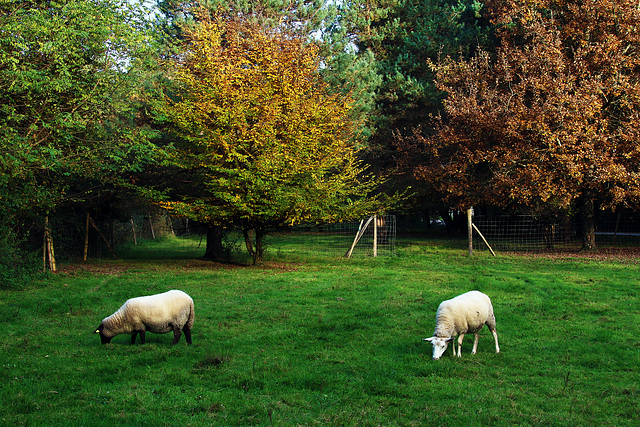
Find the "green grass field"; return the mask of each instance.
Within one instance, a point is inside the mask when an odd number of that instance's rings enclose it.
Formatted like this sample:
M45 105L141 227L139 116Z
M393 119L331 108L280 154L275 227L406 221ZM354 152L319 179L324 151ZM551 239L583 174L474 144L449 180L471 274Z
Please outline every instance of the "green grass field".
M67 266L64 271L26 289L0 292L0 425L180 425L277 425L414 425L418 426L595 425L611 426L640 425L640 315L637 259L555 258L479 254L469 258L464 250L427 240L399 241L398 257L342 259L323 256L321 249L308 249L297 236L282 236L273 242L266 264L256 267L239 264L222 265L201 261L186 252L168 250L182 244L178 239L149 243L125 252L127 260L96 261L84 266ZM93 332L102 319L114 312L127 298L161 292L179 288L190 294L197 305L192 347L183 340L171 348L171 335L147 334L147 345L129 346L129 336L118 336L107 346ZM462 358L453 358L451 347L437 363L431 359L431 345L420 340L431 335L439 302L474 288L491 296L496 314L501 351L497 356L489 330L483 328L477 355L471 356L472 336L465 339ZM163 247L164 260L144 255Z

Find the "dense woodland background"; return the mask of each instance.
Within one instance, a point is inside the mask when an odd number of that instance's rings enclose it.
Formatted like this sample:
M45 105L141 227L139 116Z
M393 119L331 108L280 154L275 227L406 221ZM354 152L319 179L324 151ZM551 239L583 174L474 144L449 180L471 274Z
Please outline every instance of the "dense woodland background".
M109 224L166 215L206 227L206 256L217 260L224 255L225 237L237 231L254 262L261 262L266 235L295 225L339 222L387 212L443 221L451 233L465 229L455 223L470 206L478 213L520 214L572 224L584 250L597 250L595 217L618 218L637 212L640 195L640 84L640 10L631 1L439 1L225 1L134 3L114 0L78 1L0 1L0 278L5 288L29 279L39 269L52 267L56 256L81 257L88 228L109 238Z

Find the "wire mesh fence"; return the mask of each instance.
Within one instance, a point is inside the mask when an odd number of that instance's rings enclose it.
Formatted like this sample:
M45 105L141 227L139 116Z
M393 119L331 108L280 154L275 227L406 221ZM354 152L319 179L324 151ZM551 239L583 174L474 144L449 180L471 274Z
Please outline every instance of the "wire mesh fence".
M206 226L164 214L147 215L135 214L126 219L97 221L101 234L91 228L88 247L89 257L108 258L112 256L104 240L109 240L119 254L122 247L147 245L150 251L172 249L172 254L149 254L149 256L161 256L200 257L204 255L206 244ZM313 256L344 256L348 254L353 257L395 256L397 252L397 224L395 215L384 215L356 221L314 226L301 226L285 231L287 240L290 244L295 233L293 250ZM561 216L540 218L528 215L475 215L474 223L493 250L504 252L571 252L579 250L582 245L582 226L576 217ZM596 217L596 245L601 248L640 248L640 215L634 212L615 214L602 214ZM243 244L237 234L231 234L229 245L242 252ZM474 250L489 250L474 230ZM175 238L171 245L148 245L151 240ZM269 242L276 242L283 234L277 233L269 237ZM403 236L411 236L412 231L403 226ZM429 234L415 232L427 240Z
M207 225L191 222L182 218L175 218L165 214L154 215L132 215L128 220L108 221L99 222L100 233L94 229L90 229L88 251L89 257L103 258L112 256L108 247L107 241L120 253L123 248L134 246L146 249L149 257L163 255L199 257L205 254ZM301 226L285 231L290 242L292 232L299 235L294 244L298 252L334 256L367 257L396 255L396 215L383 215L355 221L315 226ZM167 250L167 245L149 245L153 240L172 238L172 254L153 254L154 250ZM229 246L235 246L240 252L242 245L237 233L230 233L227 238ZM268 244L276 242L284 233L278 232L271 235L267 240Z
M504 215L502 216L475 216L473 221L492 248L497 251L507 251L511 252L559 250L573 250L577 244L577 232L573 224L569 222L563 222L556 219L538 219L528 215ZM481 250L489 249L483 241L474 239L474 248Z
M312 227L308 227L304 230L310 237L310 243L331 256L363 257L396 256L396 245L397 231L395 215L382 215L367 218L357 221L345 222Z
M127 219L105 219L97 222L97 228L90 227L88 237L88 256L95 258L109 258L113 257L109 248L111 246L119 254L130 246L138 246L143 247L149 252L149 256L159 255L188 256L192 257L203 256L206 244L206 226L183 218L176 218L164 213L154 214L133 214ZM172 245L156 246L147 244L150 242L169 238L173 239ZM172 246L171 254L153 254L152 251L167 251L167 246Z
M529 215L503 215L489 216L479 215L474 217L474 222L493 250L508 252L524 252L575 251L580 249L582 245L582 226L579 220L575 217L562 216L539 218ZM600 247L615 247L619 248L640 247L640 218L637 213L602 214L595 217L596 236L596 245ZM480 239L474 239L474 248L480 250L488 250L487 245Z

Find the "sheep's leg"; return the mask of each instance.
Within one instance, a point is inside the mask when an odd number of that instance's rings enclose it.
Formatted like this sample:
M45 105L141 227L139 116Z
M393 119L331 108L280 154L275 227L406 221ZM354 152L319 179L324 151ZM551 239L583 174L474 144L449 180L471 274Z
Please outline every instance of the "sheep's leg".
M141 344L145 344L146 343L145 336L145 332L144 330L139 332Z
M183 333L184 331L186 341L188 345L192 345L191 332L189 327L185 325L183 328Z
M500 351L498 341L497 332L495 329L491 331L493 335L495 343L496 351L496 353L499 353Z
M479 332L475 332L474 335L474 342L471 354L476 354L477 350L477 347L479 339Z
M138 333L138 331L133 331L132 336L131 334L131 338L130 345L134 345L135 343L136 338Z
M174 338L171 344L173 345L177 344L179 340L181 335L181 331L180 328L174 325L173 327L174 337Z
M458 352L457 356L460 357L461 357L461 346L463 341L464 335L465 334L460 334L457 341L458 341ZM454 346L454 356L455 354L455 345ZM455 344L455 340L454 343Z

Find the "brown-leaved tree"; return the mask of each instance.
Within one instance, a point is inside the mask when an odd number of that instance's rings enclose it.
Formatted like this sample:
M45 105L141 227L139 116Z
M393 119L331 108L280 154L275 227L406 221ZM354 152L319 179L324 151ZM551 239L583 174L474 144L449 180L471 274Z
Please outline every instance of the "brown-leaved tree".
M439 129L432 136L419 131L398 138L400 145L414 156L416 149L426 157L414 170L417 176L432 183L454 206L467 207L478 203L536 205L547 205L559 209L573 207L582 212L585 226L583 248L595 249L593 219L594 205L609 208L636 204L640 199L640 15L637 2L605 0L491 0L487 5L499 42L495 51L481 51L469 61L447 58L434 65L439 86L448 96Z

